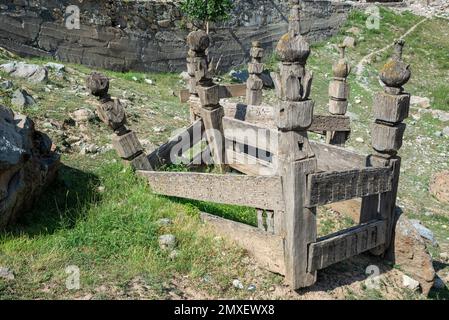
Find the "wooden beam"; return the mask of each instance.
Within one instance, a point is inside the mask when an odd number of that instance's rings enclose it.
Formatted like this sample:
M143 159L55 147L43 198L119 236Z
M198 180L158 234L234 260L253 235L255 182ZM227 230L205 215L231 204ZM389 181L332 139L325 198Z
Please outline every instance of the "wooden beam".
M248 251L257 261L260 265L272 272L280 274L285 274L284 256L283 249L283 239L279 236L274 235L251 226L221 218L205 213L201 213L201 219L213 228L214 232L237 243L239 245Z
M148 179L150 185L155 193L163 195L213 202L217 203L238 205L263 209L275 210L279 210L283 209L282 187L280 177L233 175L210 174L200 173L178 172L164 172L138 171L138 174Z
M362 155L344 148L339 147L314 141L310 141L310 145L317 159L318 163L318 168L323 171L332 171L354 169L367 167L369 163L367 155Z
M317 242L310 245L309 248L309 265L308 267L310 271L319 270L374 248L385 243L385 238L386 222L381 220L369 223L368 223L345 230L339 232L322 238L319 238Z
M233 102L223 101L222 104L225 111L225 116L231 118L252 123L257 124L264 125L270 128L277 128L274 124L274 114L273 107L266 105L257 106L247 105L243 103L237 103Z
M345 171L311 174L308 179L306 206L310 207L314 207L340 201L391 191L392 185L392 169L389 167L384 167L374 168L370 168L358 169Z
M241 97L246 95L246 84L226 84L224 85L220 85L219 92L220 99L226 98L237 97ZM179 94L180 102L183 103L187 103L190 98L190 93L188 89L182 89Z
M277 153L278 149L278 136L277 132L266 127L235 119L228 117L223 117L223 126L225 138L232 141L235 141L241 144L251 146L261 150L267 151L273 153Z
M204 130L204 125L201 119L196 121L189 127L175 136L171 138L168 142L164 144L151 153L148 157L148 159L154 170L160 167L165 164L171 164L172 162L170 158L173 148L178 148L186 150L198 143L202 138Z
M273 176L276 172L276 168L274 168L273 164L269 162L261 160L244 153L235 151L230 149L226 149L226 161L228 165L232 168L241 172L248 175L259 176Z
M313 115L312 125L308 129L308 131L343 131L347 132L351 131L350 122L350 118L346 116L334 115Z

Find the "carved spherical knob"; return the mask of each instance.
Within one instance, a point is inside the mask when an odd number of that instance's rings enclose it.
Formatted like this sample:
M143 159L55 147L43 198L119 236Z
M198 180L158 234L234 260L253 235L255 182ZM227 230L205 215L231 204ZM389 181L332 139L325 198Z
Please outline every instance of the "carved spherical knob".
M202 30L197 30L199 31L194 31L189 34L187 38L187 43L190 49L196 52L203 52L207 50L207 49L210 45L210 39L207 33Z
M310 54L310 47L306 40L300 35L292 36L291 32L283 35L277 45L276 50L278 56L283 62L296 63L305 64Z
M400 88L410 80L411 74L410 65L403 62L402 57L402 52L404 44L404 40L396 40L395 43L395 52L391 59L384 65L380 72L380 79L385 85L389 87Z

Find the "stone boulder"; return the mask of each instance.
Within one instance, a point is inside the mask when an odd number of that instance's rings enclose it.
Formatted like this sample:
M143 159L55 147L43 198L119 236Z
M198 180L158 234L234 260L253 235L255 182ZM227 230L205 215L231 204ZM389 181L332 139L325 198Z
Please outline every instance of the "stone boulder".
M7 73L12 76L15 77L27 79L29 82L34 83L46 82L48 79L48 68L33 64L29 64L22 62L18 62L14 61L12 62L0 65L0 70Z
M11 109L0 105L0 228L3 228L10 224L15 222L21 213L31 208L36 198L55 176L60 163L60 156L52 151L52 143L48 136L40 132L35 130L33 121L27 117L19 114L15 114Z
M444 171L433 175L433 176L430 183L430 193L438 200L442 202L449 203L449 171Z
M419 231L415 227L413 222L408 219L403 215L398 216L395 231L394 244L389 253L388 254L389 258L404 272L413 279L419 282L423 294L428 295L434 284L436 274L433 266L432 259L428 251L426 243Z

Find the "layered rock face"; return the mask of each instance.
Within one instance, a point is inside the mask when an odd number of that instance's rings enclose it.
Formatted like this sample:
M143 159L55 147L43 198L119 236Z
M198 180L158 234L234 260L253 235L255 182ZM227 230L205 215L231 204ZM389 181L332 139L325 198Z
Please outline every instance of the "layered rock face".
M186 36L194 27L182 16L177 1L130 1L118 0L112 1L34 0L0 0L0 43L8 49L23 55L44 56L52 56L64 61L84 64L93 67L98 67L122 71L130 70L151 71L184 71L187 48L185 42ZM244 62L248 59L252 41L258 40L267 53L271 52L279 39L288 29L288 1L276 0L236 0L231 20L212 27L211 34L214 43L210 52L215 61L220 60L220 68L224 70ZM339 2L303 0L304 10L302 24L302 29L307 35L309 41L316 41L335 34L346 19L352 5ZM70 5L76 5L79 9L79 30L77 24L77 13Z
M27 117L19 114L15 114L11 109L0 105L0 229L16 221L20 214L31 208L34 202L45 186L52 181L55 176L60 163L59 155L52 151L52 143L49 137L42 133L35 130L33 121Z

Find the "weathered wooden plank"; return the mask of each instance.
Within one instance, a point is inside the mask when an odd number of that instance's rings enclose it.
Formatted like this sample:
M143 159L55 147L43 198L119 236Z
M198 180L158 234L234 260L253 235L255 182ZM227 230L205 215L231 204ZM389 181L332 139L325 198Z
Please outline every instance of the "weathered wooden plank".
M307 198L306 204L309 208L330 203L387 192L392 190L392 169L389 167L372 167L370 168L358 169L345 171L311 174L308 179Z
M176 155L180 153L177 151L185 151L189 149L196 144L202 139L204 128L202 120L201 119L196 121L190 126L183 131L173 137L166 143L161 146L154 151L148 156L151 166L155 169L165 164L172 164L171 153L176 151Z
M309 260L308 269L311 271L320 270L334 264L377 247L385 243L385 239L386 221L380 220L357 226L319 239L314 243L309 246Z
M277 273L282 275L285 274L285 269L283 247L283 239L280 237L251 226L221 218L205 213L201 213L201 219L213 228L215 233L216 233L235 242L249 252L261 266L272 272Z
M257 158L247 154L241 152L237 152L231 149L226 149L226 162L230 167L243 173L248 175L263 176L270 176L274 175L276 171L275 166L271 163Z
M147 178L154 192L163 195L227 204L232 204L257 208L275 210L283 209L283 202L281 181L280 177L233 175L208 174L202 173L178 172L164 172L138 171L138 174Z
M277 131L272 130L268 128L247 122L232 118L228 117L223 117L223 126L225 138L232 141L235 141L244 145L248 145L256 148L270 152L276 153L278 148L278 136Z
M242 103L238 103L226 101L223 101L222 104L225 111L225 116L231 118L252 123L259 124L263 124L270 128L275 128L274 121L274 111L272 106L266 105L255 106L251 105L247 105Z
M314 115L312 122L312 124L308 129L308 131L342 131L347 132L351 131L350 122L351 124L350 118L346 116L338 115Z
M241 97L246 95L246 84L228 84L224 85L220 85L219 91L219 95L220 99L226 98L237 97ZM190 98L190 93L188 89L184 89L179 92L180 103L187 103Z
M317 158L318 162L318 166L319 170L326 171L332 171L354 169L367 167L369 162L368 160L368 156L357 153L341 147L330 145L314 141L310 141L310 145Z

